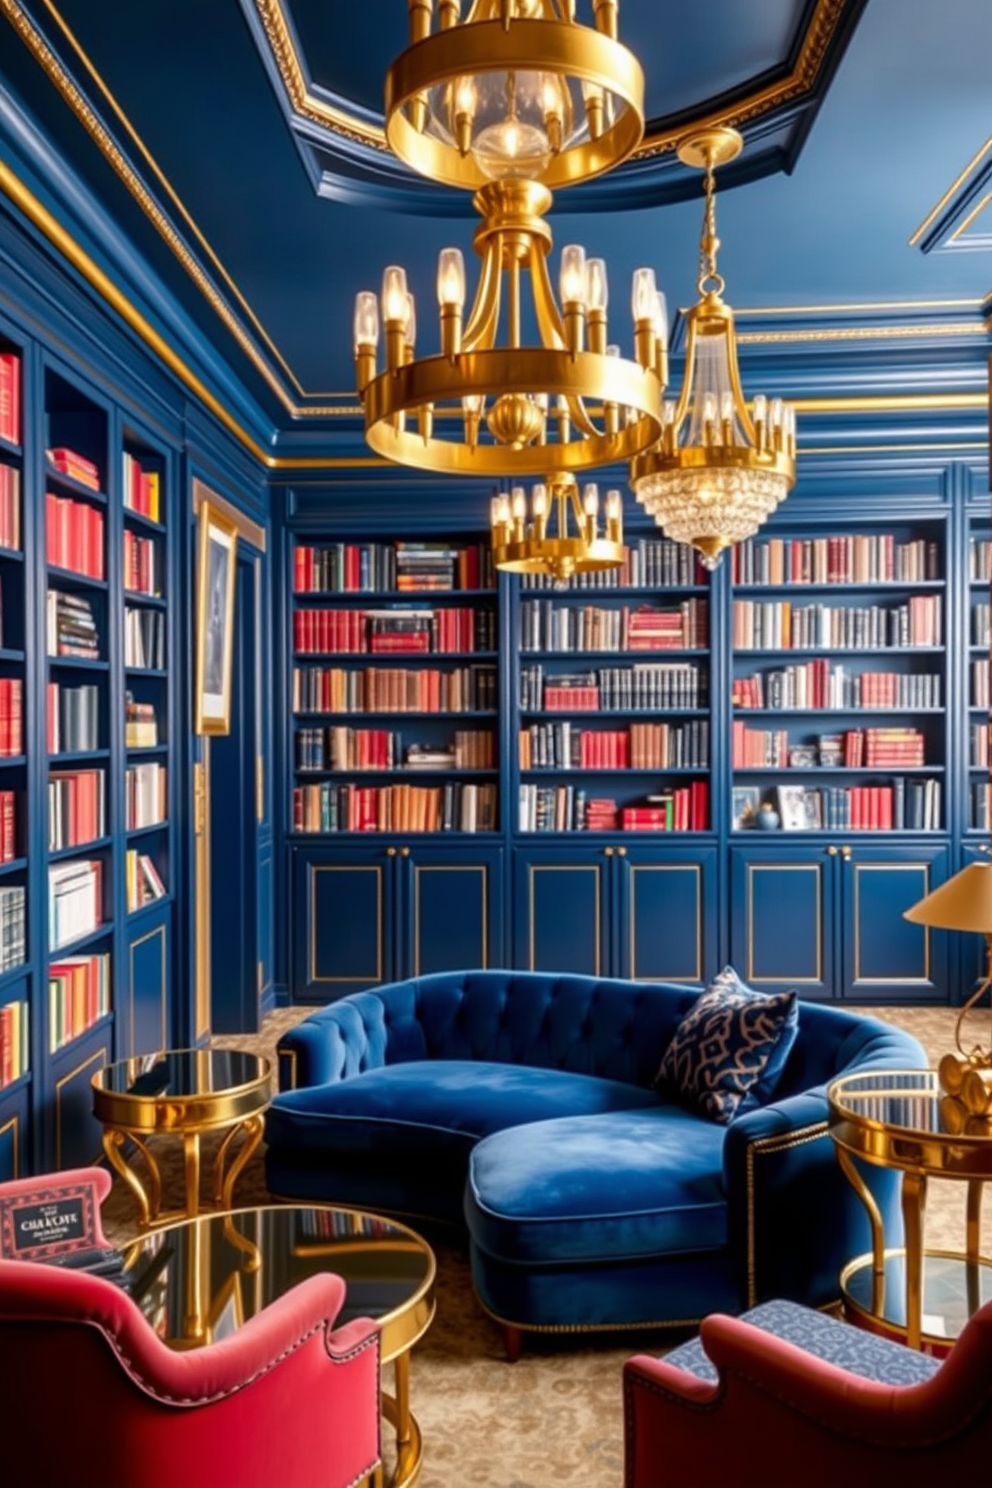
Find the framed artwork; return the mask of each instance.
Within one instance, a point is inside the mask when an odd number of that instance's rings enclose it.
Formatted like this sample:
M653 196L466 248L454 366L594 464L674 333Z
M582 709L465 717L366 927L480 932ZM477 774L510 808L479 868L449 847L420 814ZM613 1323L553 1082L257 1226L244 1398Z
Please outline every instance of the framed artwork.
M754 825L754 819L760 803L760 790L757 785L735 786L732 791L732 830L748 829Z
M793 785L780 785L777 790L779 812L783 830L802 830L807 827L806 796L806 788L802 785Z
M226 735L230 730L231 687L237 538L237 529L228 517L204 500L199 509L194 726L196 734Z

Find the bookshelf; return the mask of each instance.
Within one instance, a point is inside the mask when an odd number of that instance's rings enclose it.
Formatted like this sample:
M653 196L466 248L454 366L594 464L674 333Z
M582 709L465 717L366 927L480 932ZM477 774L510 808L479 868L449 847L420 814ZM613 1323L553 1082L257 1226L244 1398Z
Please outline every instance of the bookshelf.
M990 817L990 762L989 751L990 717L989 661L990 651L990 582L992 578L992 532L987 518L971 521L968 534L967 595L967 760L968 800L966 828L968 832L988 835L992 821Z

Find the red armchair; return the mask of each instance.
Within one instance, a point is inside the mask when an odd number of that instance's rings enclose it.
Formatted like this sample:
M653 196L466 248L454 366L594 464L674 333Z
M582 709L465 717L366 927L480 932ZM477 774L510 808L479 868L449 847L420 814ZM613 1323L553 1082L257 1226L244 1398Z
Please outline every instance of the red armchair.
M11 1485L68 1483L83 1488L275 1488L344 1488L369 1478L380 1462L380 1396L378 1331L368 1319L332 1329L346 1290L341 1278L328 1274L305 1280L254 1317L229 1338L202 1348L177 1353L163 1344L126 1293L99 1277L30 1261L1 1260L0 1273L0 1417L3 1421L0 1478ZM0 1187L0 1199L15 1191L11 1185Z
M935 1482L964 1481L966 1470L984 1466L992 1455L992 1303L974 1316L943 1363L793 1304L769 1303L738 1319L715 1314L702 1323L701 1338L661 1360L637 1355L624 1368L625 1488L710 1488L723 1482L742 1488L876 1488L879 1483L898 1483L900 1488L932 1488Z

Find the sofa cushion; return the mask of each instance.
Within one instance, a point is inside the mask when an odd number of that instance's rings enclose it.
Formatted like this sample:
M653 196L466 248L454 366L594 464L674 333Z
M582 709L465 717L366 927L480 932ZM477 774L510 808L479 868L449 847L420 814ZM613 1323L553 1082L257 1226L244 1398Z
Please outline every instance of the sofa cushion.
M505 1128L573 1114L594 1114L629 1108L659 1108L657 1093L622 1082L563 1071L476 1061L432 1060L410 1062L371 1070L346 1080L277 1095L266 1117L267 1144L353 1157L359 1151L422 1152L427 1141L435 1151L468 1151L478 1139Z
M675 1105L656 1109L564 1118L535 1127L515 1127L482 1140L471 1155L465 1212L474 1243L491 1255L521 1264L601 1261L608 1264L661 1254L716 1250L727 1243L727 1213L721 1178L723 1129Z
M720 973L683 1018L663 1056L656 1083L658 1090L671 1094L705 1117L723 1124L770 1099L798 1032L798 1001L795 992L767 995L758 993L742 982L731 966Z

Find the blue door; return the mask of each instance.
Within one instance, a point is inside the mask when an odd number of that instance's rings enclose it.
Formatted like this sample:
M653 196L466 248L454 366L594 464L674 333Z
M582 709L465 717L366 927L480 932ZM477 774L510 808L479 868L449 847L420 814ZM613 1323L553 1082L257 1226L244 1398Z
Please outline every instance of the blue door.
M292 857L294 947L293 964L293 997L301 1002L325 1002L393 980L395 975L394 932L395 859L398 849L378 846L362 849L293 848Z
M739 974L752 986L767 993L794 988L803 998L831 998L835 995L836 931L834 908L836 860L840 854L835 846L767 847L757 845L731 848L731 959Z
M948 967L947 935L904 920L902 913L946 879L948 863L947 846L850 847L842 849L838 859L841 885L843 968L842 996L865 1003L948 1000Z
M404 942L401 957L402 975L420 975L434 972L504 965L502 909L503 897L502 854L499 848L461 849L417 845L398 849Z
M524 969L606 976L611 974L611 949L609 941L610 891L615 848L582 849L570 848L518 849L515 856L514 966Z
M639 979L699 983L708 981L717 971L717 852L715 847L689 848L668 843L616 848L614 870L617 881L613 934L617 975Z

